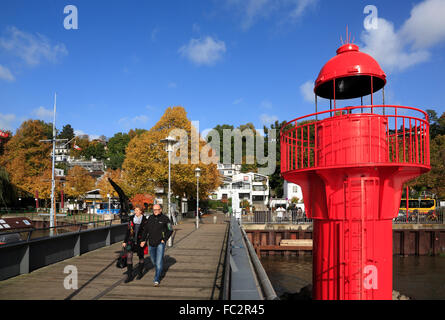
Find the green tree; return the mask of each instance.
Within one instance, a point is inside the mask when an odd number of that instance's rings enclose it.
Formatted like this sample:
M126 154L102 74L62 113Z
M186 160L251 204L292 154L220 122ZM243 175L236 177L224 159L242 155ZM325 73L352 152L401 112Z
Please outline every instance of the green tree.
M277 119L275 122L270 125L270 129L265 126L263 127L265 135L265 153L267 157L267 144L270 139L270 130L276 130L276 168L275 172L271 175L269 175L269 185L271 192L271 196L278 198L282 198L284 193L283 188L283 184L284 180L281 176L281 159L280 136L280 131L286 123L286 121L279 122Z
M63 127L63 128L59 135L56 137L59 139L67 139L67 141L68 141L74 138L74 129L70 126L72 125L68 124L64 126Z
M90 159L92 157L99 160L105 159L105 148L103 144L99 142L95 141L94 141L89 144L87 148L86 148L81 151L81 155L85 157L86 159Z
M430 160L431 170L417 178L409 182L407 185L418 192L423 191L429 191L437 195L438 198L445 199L445 113L438 119L434 110L427 110L430 119Z
M110 138L107 144L106 160L105 163L108 168L115 170L122 167L122 165L125 159L125 154L126 154L125 150L128 145L129 141L131 140L129 134L120 132L115 134L112 138Z

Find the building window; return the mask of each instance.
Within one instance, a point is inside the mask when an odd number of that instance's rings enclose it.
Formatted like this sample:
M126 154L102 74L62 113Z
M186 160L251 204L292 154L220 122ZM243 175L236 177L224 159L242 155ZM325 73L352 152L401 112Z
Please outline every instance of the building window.
M256 186L258 185L253 185L255 186L252 186L253 191L266 191L266 186L262 185Z

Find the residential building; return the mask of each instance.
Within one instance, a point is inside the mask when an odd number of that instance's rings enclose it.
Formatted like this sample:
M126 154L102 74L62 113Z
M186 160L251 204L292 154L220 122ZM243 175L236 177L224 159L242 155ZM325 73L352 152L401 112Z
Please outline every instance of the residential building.
M240 173L241 171L241 164L226 164L218 163L217 166L217 168L221 176L225 177L229 177L231 178L235 175Z
M269 180L267 176L252 172L246 173L237 173L230 175L230 173L223 174L223 185L221 186L210 195L210 198L214 200L227 200L232 197L234 193L237 193L240 200L248 200L250 204L256 207L263 207L267 205L269 200ZM229 169L225 169L223 170L232 171Z
M284 180L283 187L283 198L287 200L291 200L293 198L298 198L299 202L302 202L303 198L302 190L300 186L296 184L288 182L289 181Z

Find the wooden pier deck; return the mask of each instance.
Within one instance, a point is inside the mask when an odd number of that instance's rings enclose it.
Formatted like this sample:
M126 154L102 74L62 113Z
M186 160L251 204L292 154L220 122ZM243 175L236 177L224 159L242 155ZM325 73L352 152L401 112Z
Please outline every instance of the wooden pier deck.
M222 295L222 290L226 237L228 224L223 214L217 213L203 218L204 222L196 231L194 224L194 219L186 219L174 227L175 231L173 235L173 247L167 248L164 257L164 265L165 275L159 287L153 287L154 268L148 255L145 256L145 273L142 279L124 283L126 269L120 269L116 267L116 258L121 248L121 242L57 263L41 268L30 273L14 277L0 282L0 300L10 300L21 299L28 300L39 299L60 300L69 299L95 300L100 299L111 300L188 300L192 299L209 300L220 299ZM64 280L69 274L64 272L65 267L70 265L76 267L78 272L78 288L67 290L64 286ZM135 268L139 259L134 255L133 259ZM217 224L213 223L213 216L217 216Z

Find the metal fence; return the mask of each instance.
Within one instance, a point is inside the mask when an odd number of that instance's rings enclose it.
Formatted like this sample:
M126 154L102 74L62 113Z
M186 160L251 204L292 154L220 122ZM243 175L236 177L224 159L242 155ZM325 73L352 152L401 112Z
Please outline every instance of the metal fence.
M112 221L102 221L72 225L57 226L52 228L36 229L20 232L20 240L10 243L0 245L0 280L2 280L22 274L28 273L39 268L80 255L82 254L123 240L127 229L127 224L116 224L112 225Z
M416 210L408 212L408 217L406 216L406 212L399 212L399 215L393 219L393 224L444 224L445 207L441 207L431 212L426 213L422 213Z
M278 299L275 291L268 277L245 232L240 226L236 218L232 216L230 221L227 247L224 277L224 283L223 300L274 300Z
M295 210L288 210L281 213L280 212L264 211L256 211L252 214L245 214L241 216L242 223L245 224L305 224L312 223L312 219L307 218L306 213L301 211Z
M266 211L256 211L251 214L243 214L240 221L244 224L311 224L313 220L308 218L307 217L305 212L299 212L296 210L288 210L281 214L276 212ZM444 224L445 211L445 207L441 207L430 213L409 212L408 220L404 212L400 212L398 216L392 220L394 224Z

